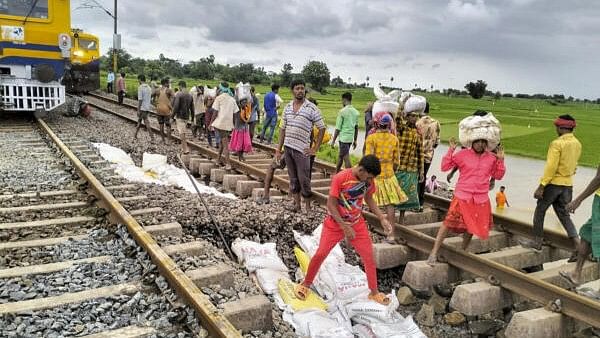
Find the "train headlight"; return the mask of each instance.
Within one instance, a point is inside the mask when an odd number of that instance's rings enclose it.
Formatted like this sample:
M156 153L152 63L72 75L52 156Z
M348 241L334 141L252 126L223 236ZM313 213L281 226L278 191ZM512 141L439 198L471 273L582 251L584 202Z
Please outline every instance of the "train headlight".
M70 50L72 46L70 34L62 33L58 35L58 42L62 57L65 58L69 58L70 56Z
M73 54L78 57L82 57L84 56L84 52L80 50L75 50Z

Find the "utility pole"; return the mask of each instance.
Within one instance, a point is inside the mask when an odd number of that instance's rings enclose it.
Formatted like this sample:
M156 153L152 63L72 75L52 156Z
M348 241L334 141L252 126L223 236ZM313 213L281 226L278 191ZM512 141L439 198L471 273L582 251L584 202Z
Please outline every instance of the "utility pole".
M113 71L116 75L118 67L117 62L117 45L116 47L117 42L116 39L118 39L117 28L117 0L114 0L114 8L113 12L114 26L113 47Z

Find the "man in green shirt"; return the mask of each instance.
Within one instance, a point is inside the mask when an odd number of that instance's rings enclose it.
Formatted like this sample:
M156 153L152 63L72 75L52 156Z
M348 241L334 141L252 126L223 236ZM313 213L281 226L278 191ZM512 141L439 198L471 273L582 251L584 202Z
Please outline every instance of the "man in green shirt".
M336 168L336 173L340 171L343 162L346 168L351 168L352 166L350 160L350 146L352 145L355 150L357 145L358 125L358 120L359 112L351 105L352 95L350 92L345 92L342 96L342 101L343 107L339 112L337 116L335 131L331 143L332 147L335 147L335 142L339 135L339 153Z

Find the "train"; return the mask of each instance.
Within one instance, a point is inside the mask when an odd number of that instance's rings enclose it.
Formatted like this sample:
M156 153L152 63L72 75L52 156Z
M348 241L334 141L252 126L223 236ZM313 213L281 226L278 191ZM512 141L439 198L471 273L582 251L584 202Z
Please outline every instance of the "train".
M70 60L67 66L62 82L65 85L67 93L71 93L75 94L86 93L100 89L100 50L98 37L89 33L84 32L79 29L72 29L71 35L72 45Z
M70 0L0 0L0 110L22 112L34 112L42 115L66 103L67 92L86 92L99 88L99 53L98 38L81 30L71 30Z

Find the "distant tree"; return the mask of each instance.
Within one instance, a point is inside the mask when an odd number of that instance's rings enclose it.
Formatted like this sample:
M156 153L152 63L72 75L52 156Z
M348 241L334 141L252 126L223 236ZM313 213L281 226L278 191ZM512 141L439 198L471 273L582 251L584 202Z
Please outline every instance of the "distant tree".
M503 93L502 96L505 97L512 98L513 96L513 94L511 93Z
M493 97L495 100L499 100L502 96L501 92L500 91L496 91L493 96Z
M329 70L327 66L324 62L318 61L309 61L304 67L302 71L302 75L306 81L310 83L315 90L322 92L324 88L330 84L330 74Z
M527 99L530 98L530 95L521 93L519 93L514 96L517 98L523 98Z
M337 76L331 80L331 85L335 87L342 87L344 85L344 81L339 75Z
M293 74L292 73L293 68L291 64L292 63L285 63L283 66L281 73L281 85L287 86L291 83Z
M477 80L477 82L470 82L466 84L464 88L465 88L470 96L475 99L479 99L483 97L486 91L487 85L487 83L482 80Z
M572 102L574 101L574 97L570 96L567 98L567 101Z

